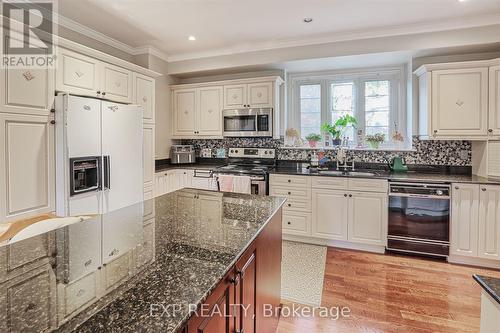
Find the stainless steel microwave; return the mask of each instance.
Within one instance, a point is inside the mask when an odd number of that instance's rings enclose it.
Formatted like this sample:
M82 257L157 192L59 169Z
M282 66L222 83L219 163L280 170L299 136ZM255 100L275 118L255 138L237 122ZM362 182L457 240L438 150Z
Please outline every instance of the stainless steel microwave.
M233 109L223 110L223 136L228 137L272 137L273 121L273 108L248 108L244 109Z

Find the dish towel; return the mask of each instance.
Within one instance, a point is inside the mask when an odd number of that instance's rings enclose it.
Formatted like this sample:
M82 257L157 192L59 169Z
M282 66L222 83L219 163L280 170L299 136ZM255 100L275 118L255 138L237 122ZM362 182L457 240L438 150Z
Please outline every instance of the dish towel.
M235 176L233 180L233 191L231 192L247 194L251 194L251 180L249 176Z
M219 189L220 191L225 192L232 192L233 190L233 180L234 176L230 175L219 175L218 177Z

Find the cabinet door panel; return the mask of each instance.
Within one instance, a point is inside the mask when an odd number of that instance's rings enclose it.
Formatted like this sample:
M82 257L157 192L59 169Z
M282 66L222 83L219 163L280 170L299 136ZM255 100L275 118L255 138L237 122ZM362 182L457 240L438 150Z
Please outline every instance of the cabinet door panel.
M207 88L201 88L197 90L198 96L197 129L199 135L214 136L222 136L222 114L223 92L222 87L209 87Z
M136 73L134 75L135 81L134 79L135 85L134 104L141 105L143 108L143 121L155 123L155 80L153 79Z
M341 191L323 190L319 190L313 189L312 194L312 235L318 237L330 239L347 240L347 215L348 203L346 195L345 197L346 192Z
M173 127L173 131L174 135L183 136L195 136L195 123L196 101L196 90L194 89L184 90L178 90L173 92L174 118Z
M154 185L155 159L155 124L144 124L143 129L143 173L144 187L150 187Z
M490 134L495 135L500 135L500 65L496 66L490 67L489 72L489 128Z
M97 92L99 89L99 75L100 61L66 49L60 48L58 59L58 69L56 72L56 90L81 95L98 97Z
M273 107L273 82L265 82L263 83L258 83L248 84L248 104L252 107Z
M348 240L353 242L377 245L386 245L387 225L387 208L388 206L386 194L373 193L353 192L349 198L348 227Z
M21 218L54 211L54 142L53 127L46 116L36 116L5 114L0 114L0 164L2 172L0 176L0 185L2 189L2 196L0 206L1 220L3 221Z
M126 69L120 67L105 63L101 63L101 67L102 81L100 88L105 98L110 100L119 102L128 103L132 102L132 96L133 92L132 87L132 72Z
M235 108L244 108L247 103L247 87L246 83L241 85L230 85L224 86L224 108L228 109Z
M446 70L440 70L432 72L432 119L433 129L438 136L455 136L460 135L483 136L487 136L488 98L488 68L474 68L472 69Z
M451 236L450 253L465 256L477 256L478 250L478 231L479 209L479 186L476 184L454 184L452 192L452 201Z
M500 259L500 186L490 186L482 185L480 193L479 220L479 231L478 254L479 257L494 259Z

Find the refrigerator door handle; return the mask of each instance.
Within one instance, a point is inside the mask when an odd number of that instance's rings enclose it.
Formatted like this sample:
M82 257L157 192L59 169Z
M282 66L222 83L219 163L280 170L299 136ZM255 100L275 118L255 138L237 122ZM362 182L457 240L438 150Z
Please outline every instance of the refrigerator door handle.
M106 155L102 158L104 158L104 189L110 189L110 156L108 155Z

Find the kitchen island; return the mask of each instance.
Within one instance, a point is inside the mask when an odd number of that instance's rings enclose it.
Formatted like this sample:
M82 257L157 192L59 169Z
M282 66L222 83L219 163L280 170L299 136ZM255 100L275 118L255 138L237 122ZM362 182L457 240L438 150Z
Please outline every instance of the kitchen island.
M84 332L107 331L134 332L229 332L238 331L274 332L277 326L280 300L281 223L281 208L285 199L274 197L267 197L184 189L107 214L91 217L82 222L60 227L18 242L4 244L0 249L0 331L39 331ZM274 315L263 316L264 311L270 306Z

